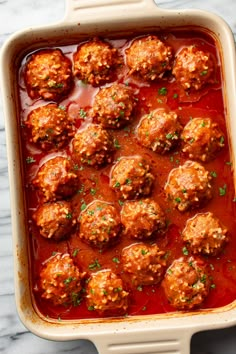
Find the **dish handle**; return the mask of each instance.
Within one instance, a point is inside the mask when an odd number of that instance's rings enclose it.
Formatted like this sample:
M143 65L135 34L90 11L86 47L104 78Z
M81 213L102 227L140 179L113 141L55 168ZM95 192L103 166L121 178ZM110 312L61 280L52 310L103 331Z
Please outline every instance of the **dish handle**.
M132 17L145 13L143 12L152 14L154 10L163 11L159 8L158 8L154 0L66 0L66 8L64 22L72 22L83 23L91 19L92 21L97 22L104 19L105 16L109 17L112 13L112 19L117 18L129 18L132 12Z
M192 334L185 328L181 329L171 329L159 330L153 331L151 328L140 331L136 331L132 333L128 332L124 333L119 333L106 336L108 337L96 338L95 343L94 343L97 349L99 354L164 354L190 354L190 343Z

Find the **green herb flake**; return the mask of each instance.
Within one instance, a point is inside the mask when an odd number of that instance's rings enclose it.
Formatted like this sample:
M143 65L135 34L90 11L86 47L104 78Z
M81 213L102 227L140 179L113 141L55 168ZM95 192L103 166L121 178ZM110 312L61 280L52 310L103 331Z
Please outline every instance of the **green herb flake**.
M119 188L120 187L120 183L118 182L116 182L113 187L115 188Z
M88 311L94 311L94 306L88 306Z
M84 109L80 109L79 112L80 117L83 119L85 119L87 115L86 111Z
M206 70L203 71L199 74L202 76L203 76L207 75L208 71Z
M176 93L174 93L173 96L174 99L177 99L178 98L178 94Z
M173 138L173 134L169 133L167 134L166 135L166 139L168 139L168 140Z
M120 149L121 147L121 145L120 145L118 140L116 138L114 141L114 146L116 149Z
M115 256L112 260L113 262L119 264L120 262L120 260L116 257Z
M223 145L224 143L224 136L221 136L220 139L220 144Z
M204 283L206 282L206 277L207 279L206 274L203 274L203 275L200 280L203 284Z
M182 248L182 253L187 256L189 253L187 248L185 247Z
M141 253L142 255L146 255L148 252L148 250L142 249L141 248Z
M79 249L77 248L75 249L74 250L72 254L73 257L76 257L79 251Z
M177 197L176 199L175 197L175 202L178 203L179 203L181 202L181 198Z
M216 178L217 177L217 173L215 171L211 171L210 174L212 177Z
M87 206L85 202L83 202L80 208L82 212L84 210L85 210Z
M225 196L227 191L227 186L225 183L223 187L219 187L219 195L221 196Z
M130 185L132 184L132 180L130 179L126 179L125 184Z
M94 263L89 264L88 268L91 270L96 269L100 269L101 267L100 263L99 263L98 259L95 259Z
M165 87L160 88L158 90L158 94L162 96L166 96L167 94L167 88Z
M119 205L122 206L124 205L124 202L122 200L118 200Z
M232 166L232 162L228 161L224 164L231 166Z
M141 285L140 284L137 288L138 291L141 292L143 291L143 289Z
M122 287L118 287L116 288L115 289L114 287L113 292L118 293L116 292L121 292L123 290Z
M97 190L93 188L90 189L90 194L94 196L96 194Z
M36 162L36 161L33 157L29 156L26 158L26 163L29 164Z
M64 280L64 284L68 285L69 284L74 280L76 279L72 277L70 277Z
M66 216L67 219L72 219L72 213L67 213Z
M211 284L210 288L211 287L213 290L214 288L215 290L216 286L215 284Z

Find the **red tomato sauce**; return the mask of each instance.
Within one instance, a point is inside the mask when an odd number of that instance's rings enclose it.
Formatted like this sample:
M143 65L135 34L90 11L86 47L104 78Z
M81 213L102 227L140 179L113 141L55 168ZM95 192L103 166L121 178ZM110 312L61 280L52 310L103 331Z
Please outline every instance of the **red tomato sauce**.
M168 264L178 257L183 256L183 249L184 245L180 234L184 227L186 220L199 212L212 211L229 230L229 241L220 255L216 257L203 257L210 267L213 286L210 291L209 295L201 307L204 309L220 307L230 303L236 299L236 204L234 200L235 194L230 156L229 145L226 138L225 146L212 161L203 164L213 175L213 199L204 206L200 208L181 213L173 207L172 203L167 200L164 191L164 186L170 170L184 163L186 159L178 148L165 155L160 155L137 144L134 131L142 115L155 109L168 106L172 110L176 110L183 126L192 118L199 117L209 117L219 124L226 137L225 109L223 99L221 65L218 50L213 38L202 32L173 30L169 33L157 33L158 37L163 40L172 47L175 53L184 46L196 44L199 48L211 52L217 60L216 83L209 85L197 92L188 94L176 84L173 78L160 79L150 84L127 76L128 71L126 67L121 68L117 80L128 85L138 92L138 98L135 119L124 128L112 131L113 136L117 139L118 145L114 157L114 162L121 156L142 155L151 166L151 170L155 177L154 185L151 197L158 201L165 213L168 223L168 227L164 236L157 236L154 240L162 250L166 251ZM29 234L31 274L32 287L36 287L42 265L54 252L69 253L81 270L86 271L89 276L92 272L107 268L122 276L122 266L120 262L120 257L122 249L136 241L121 235L119 242L110 248L100 251L82 242L78 236L78 229L66 240L58 242L43 238L39 233L32 220L32 215L40 202L40 198L37 191L31 186L31 181L44 161L52 156L65 153L70 155L70 146L57 152L47 154L31 143L24 123L30 111L45 102L41 100L31 100L27 94L24 83L22 71L25 63L24 58L19 76L19 92L21 107L20 125L24 166L25 191L27 203L27 215L29 227ZM79 215L80 211L94 199L99 199L115 203L116 207L121 210L121 204L116 194L109 187L111 164L97 170L90 167L78 168L80 183L78 192L72 199L74 209ZM161 285L143 286L132 290L127 283L125 288L130 292L127 316L165 313L176 311L168 303ZM60 102L68 111L74 119L74 123L77 128L82 127L92 121L87 112L91 108L93 98L98 89L88 85L80 85L76 82L74 89L67 98ZM50 302L41 298L39 293L32 290L32 294L36 306L42 314L51 318L59 318L64 320L98 318L96 313L87 309L85 298L78 306L53 306ZM130 38L109 41L123 53L130 42ZM78 44L60 48L71 60ZM166 95L161 95L157 90L166 87ZM224 186L226 193L222 196L219 191ZM86 113L84 118L80 116L81 108ZM92 266L96 260L100 267Z

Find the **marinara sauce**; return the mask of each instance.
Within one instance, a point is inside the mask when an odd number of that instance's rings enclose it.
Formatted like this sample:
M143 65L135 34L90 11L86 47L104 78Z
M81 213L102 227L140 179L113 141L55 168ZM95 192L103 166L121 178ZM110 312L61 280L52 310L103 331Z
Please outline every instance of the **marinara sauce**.
M171 264L173 260L187 254L191 254L181 239L181 233L187 220L197 213L212 211L228 229L229 240L219 256L203 256L210 269L211 283L210 293L200 308L204 309L215 308L229 304L236 299L236 207L231 158L227 136L225 117L226 113L223 100L222 78L220 56L214 39L204 32L187 30L177 31L157 32L158 37L173 48L174 54L185 46L196 45L201 49L212 53L216 61L216 81L195 92L183 91L171 75L148 83L128 75L128 71L125 65L120 67L117 81L135 89L137 100L134 120L123 128L111 130L115 143L114 162L98 169L75 164L80 183L77 193L71 198L74 210L78 213L95 199L113 202L119 211L124 203L109 186L111 166L122 156L139 155L143 156L151 167L152 173L155 177L151 197L159 203L166 215L167 229L164 235L158 235L152 241L157 243L160 248L166 252L167 263ZM81 270L87 272L87 276L96 271L109 268L122 277L123 272L120 257L122 249L136 241L122 235L117 244L103 250L96 249L81 241L78 235L78 229L66 239L58 242L43 238L32 221L32 215L40 202L40 197L32 185L32 181L42 163L54 156L66 154L70 156L70 143L60 150L46 153L30 142L29 133L24 124L30 111L46 102L40 99L32 100L27 94L23 74L26 59L24 59L19 72L19 92L21 108L20 121L21 140L23 153L25 190L27 205L27 216L29 228L29 234L32 294L36 306L41 313L50 318L67 320L74 319L87 319L100 317L95 311L89 311L82 291L81 302L75 306L53 306L50 302L41 298L40 293L36 291L41 267L44 262L57 252L69 253ZM182 126L186 125L190 119L197 117L204 118L208 117L217 122L225 136L225 147L209 162L202 163L212 176L213 198L202 207L180 213L165 196L164 188L169 172L186 161L179 147L164 155L156 153L137 144L135 130L141 117L152 110L166 107L177 112ZM160 284L133 288L126 284L126 288L129 292L129 305L126 316L158 314L176 311L169 304ZM95 94L100 90L75 79L75 86L68 96L59 102L69 113L74 120L75 128L80 129L92 121L89 113ZM125 38L114 40L106 39L123 54L133 38ZM61 47L62 52L71 60L79 42L73 45Z

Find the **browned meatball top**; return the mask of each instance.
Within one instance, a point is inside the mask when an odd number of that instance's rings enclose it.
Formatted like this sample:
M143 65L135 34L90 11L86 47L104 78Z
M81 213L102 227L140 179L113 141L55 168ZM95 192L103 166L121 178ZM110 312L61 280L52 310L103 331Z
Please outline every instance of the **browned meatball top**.
M86 165L97 167L104 164L112 161L112 154L114 149L112 136L104 129L100 125L88 124L86 128L77 132L72 142L72 152L73 160Z
M166 194L176 207L180 211L185 211L190 208L195 208L200 206L203 202L208 200L212 198L212 187L210 183L211 177L208 171L200 164L196 162L188 160L182 165L177 168L173 169L169 174L167 182L165 186L165 190Z
M113 48L110 44L102 40L96 38L81 45L80 45L74 55L74 73L79 79L88 83L94 86L96 86L112 80L114 75L115 70L120 61L118 57L117 49Z
M184 128L181 137L183 142L183 146L182 151L190 157L188 158L200 160L205 162L216 157L216 153L224 146L224 135L220 129L217 123L214 123L211 118L195 118L190 120Z
M172 306L179 310L189 310L201 305L207 296L209 292L210 282L208 273L206 268L206 264L202 260L191 257L185 259L182 257L173 262L167 270L164 279L162 283L166 296Z
M88 308L91 312L94 310L101 313L110 315L114 313L117 314L124 314L128 307L128 292L124 291L122 279L118 277L115 273L107 269L100 271L92 274L87 286L87 295L86 297Z
M39 207L33 215L33 218L39 230L40 235L46 238L51 239L58 241L64 238L69 236L76 222L75 218L73 217L72 208L70 203L66 201L59 201L57 202L47 203L39 206Z
M98 247L102 247L106 246L112 242L110 241L115 241L119 233L121 225L120 222L120 215L116 209L111 203L95 200L84 210L81 212L79 220L80 222L80 228L79 237L83 240L89 243L94 246Z
M33 99L42 98L45 100L52 100L57 101L64 96L68 94L73 84L72 65L69 59L58 49L49 49L47 50L42 50L32 55L26 65L25 76L25 80L27 89L29 96Z
M85 275L85 273L81 273L78 267L74 265L72 258L67 254L61 254L59 253L49 259L43 266L40 272L40 283L41 297L51 301L55 305L64 305L74 303L75 305L80 296L80 292L82 289L81 281Z
M132 156L130 157L124 157L119 160L114 166L111 172L110 187L121 194L124 199L132 199L141 196L146 196L150 194L152 186L154 180L154 176L150 172L150 167L144 159L140 156Z
M166 263L165 256L165 252L160 250L156 244L150 245L143 243L137 243L123 249L122 252L121 259L123 266L124 271L128 274L129 280L133 286L142 285L149 285L159 283L162 278L164 274Z
M175 76L176 80L185 90L193 88L193 89L198 90L208 83L213 82L212 77L215 70L215 66L214 61L210 53L200 50L195 46L191 46L183 48L177 55L174 64L173 71L173 75Z
M64 198L69 197L75 193L78 187L78 177L74 171L73 165L71 161L67 158L62 156L58 156L49 160L42 165L39 169L38 173L33 181L33 185L38 188L40 192L43 196L45 201L52 201L59 200Z
M164 213L161 208L157 202L150 198L131 201L126 201L123 206L121 212L121 222L124 227L124 233L129 236L135 238L141 239L145 239L151 237L155 231L162 231L165 227L165 217Z
M30 112L25 123L31 131L32 141L37 144L44 150L48 150L62 147L68 142L69 138L73 136L74 132L72 121L69 117L65 109L55 104L50 104L39 107Z
M172 48L162 42L158 37L149 35L145 37L139 38L133 41L130 47L126 51L126 60L127 64L130 69L130 74L137 74L146 80L154 80L162 76L167 70L171 70L172 58Z
M182 236L184 241L186 242L193 253L201 253L214 256L218 254L222 251L224 245L227 240L227 230L221 223L218 218L210 212L205 213L201 213L197 214L192 218L187 220L186 225L183 231Z
M101 88L99 92L95 96L93 107L93 116L96 122L101 123L103 127L110 128L119 128L123 126L129 122L132 118L134 109L136 102L133 93L131 89L121 84L113 84L112 86Z
M137 128L137 138L140 144L152 150L162 154L167 152L175 146L179 142L180 134L182 127L179 122L177 114L173 111L168 111L165 109L158 109L143 116Z

